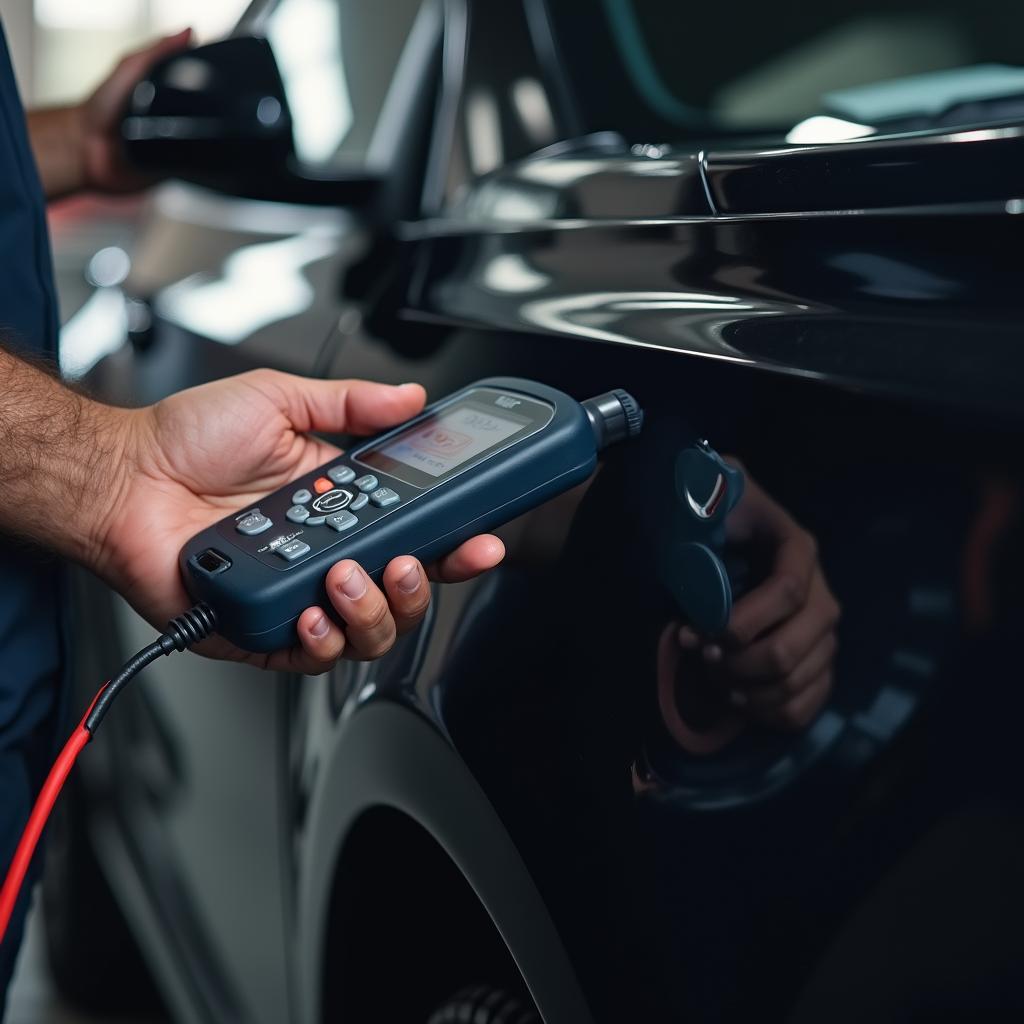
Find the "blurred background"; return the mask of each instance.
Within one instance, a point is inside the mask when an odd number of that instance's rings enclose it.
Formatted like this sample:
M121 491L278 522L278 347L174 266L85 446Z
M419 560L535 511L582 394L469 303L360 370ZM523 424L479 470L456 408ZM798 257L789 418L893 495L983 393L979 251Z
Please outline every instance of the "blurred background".
M198 43L215 39L229 32L250 0L106 0L94 5L73 0L0 0L0 11L24 105L28 108L73 103L88 94L105 76L121 56L149 40L190 26ZM132 227L146 198L138 196L123 198L81 196L51 206L50 220L62 320L66 322L83 306L93 290L85 272L94 254L107 248L118 250L130 243Z

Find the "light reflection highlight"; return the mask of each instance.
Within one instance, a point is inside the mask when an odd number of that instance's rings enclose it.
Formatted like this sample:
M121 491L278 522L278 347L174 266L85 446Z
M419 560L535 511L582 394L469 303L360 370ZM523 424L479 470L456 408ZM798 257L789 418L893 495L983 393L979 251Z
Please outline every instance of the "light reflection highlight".
M511 90L512 103L519 117L526 135L537 146L547 145L556 137L554 119L546 94L540 82L534 77L520 79L513 83Z
M123 293L117 287L104 287L96 290L80 309L73 315L61 329L59 359L62 375L68 379L77 379L83 376L104 357L116 351L126 343L128 328L127 312Z
M786 142L797 144L823 144L848 141L876 134L876 129L870 126L830 116L816 115L803 120L793 127L786 136Z
M630 344L643 344L627 334L612 329L615 322L630 312L673 309L692 311L699 310L727 315L742 310L747 315L770 315L778 312L740 303L735 297L693 292L599 292L578 295L535 300L520 307L520 316L528 323L557 334L567 333L596 340ZM752 364L755 360L733 352L706 352L707 357L725 359L737 363Z
M480 176L488 173L500 166L503 160L503 150L500 126L500 116L496 100L491 92L483 89L476 89L469 96L466 103L466 140L470 164L475 175Z
M523 293L541 290L551 282L550 276L534 269L520 255L511 253L498 256L488 261L481 276L483 285L493 291L501 293Z
M161 316L201 336L226 344L238 344L259 329L302 312L311 306L315 297L314 290L302 272L306 266L337 250L337 237L334 231L312 230L292 238L242 247L225 260L221 276L216 278L204 273L195 274L163 290L158 297L158 311Z
M340 51L339 5L333 0L287 0L276 8L267 28L267 36L272 46L280 71L292 118L295 152L300 161L313 164L324 163L333 156L352 127L354 117Z

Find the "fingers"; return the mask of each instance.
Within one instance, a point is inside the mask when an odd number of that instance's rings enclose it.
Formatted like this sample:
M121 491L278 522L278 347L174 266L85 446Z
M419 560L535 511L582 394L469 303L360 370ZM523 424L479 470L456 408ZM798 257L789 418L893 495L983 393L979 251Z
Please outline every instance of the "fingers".
M816 718L828 700L832 686L832 672L830 668L815 679L810 686L784 704L760 714L760 719L768 726L788 731L796 731L804 728Z
M789 527L780 541L774 560L772 572L767 580L740 599L735 605L723 638L725 645L735 649L745 647L774 626L794 615L806 602L817 565L817 546L813 537L787 517Z
M261 368L244 375L248 382L270 397L286 416L297 432L319 431L364 434L398 424L420 412L425 404L425 390L418 384L389 385L357 380L327 380L303 377Z
M418 626L426 613L430 603L431 595L429 583L424 569L416 559L407 556L392 560L385 570L382 581L395 625L397 635L403 635Z
M505 556L505 548L503 543L498 537L491 535L479 535L465 542L455 550L430 567L429 572L431 580L450 583L469 580L498 565Z
M797 667L776 682L765 685L748 686L733 693L736 702L752 711L772 712L789 703L818 681L830 669L838 644L835 634L830 631L820 638Z
M192 37L192 28L184 28L175 33L160 38L130 57L139 58L143 66L143 70L146 70L161 59L182 49L190 44Z
M791 616L779 626L738 651L725 654L721 661L722 667L734 681L747 684L772 683L791 677L819 641L833 630L839 618L839 606L829 591L822 575L815 572L806 598L797 614Z
M384 571L381 588L375 585L363 569L353 560L343 560L330 569L325 582L332 608L344 625L340 626L320 607L308 607L299 618L296 628L298 643L288 650L282 650L253 662L274 670L314 675L328 671L341 656L362 660L376 659L388 653L397 637L417 628L430 606L431 592L428 574L414 557L402 556L391 561ZM498 564L504 555L504 546L497 537L482 535L471 539L432 568L432 575L439 580L454 581L469 579Z
M296 661L301 663L301 667L293 667L291 671L298 671L303 674L314 675L327 671L343 653L346 645L346 638L340 627L319 606L306 609L299 618L296 629L300 646L292 649Z
M800 729L813 720L829 697L832 683L832 667L837 647L835 628L839 620L840 610L820 571L815 571L806 602L800 612L741 651L720 655L719 670L723 684L730 689L730 700L768 726L786 729Z
M265 660L265 668L315 676L328 671L343 654L364 660L380 657L390 649L396 637L416 627L425 615L430 603L430 590L425 571L415 558L405 556L390 563L383 576L387 600L356 563L348 561L337 564L328 575L327 586L332 605L346 623L344 631L321 607L308 607L299 618L296 627L298 643L289 649L277 652Z
M122 58L113 71L93 96L98 97L103 107L103 114L112 116L116 112L115 107L126 102L132 91L138 83L157 62L189 45L192 33L190 28L186 28L172 35L160 38L145 48L129 54Z
M741 651L728 653L717 650L717 658L705 658L713 662L724 686L729 688L731 701L769 727L793 730L803 728L815 718L829 697L833 676L833 664L837 648L836 626L840 616L840 609L820 571L816 571L804 606L800 612ZM682 635L679 642L691 642L691 636Z
M346 656L362 660L370 660L383 656L392 647L397 635L397 626L385 596L356 562L346 559L333 566L326 577L326 589L332 605L345 624Z

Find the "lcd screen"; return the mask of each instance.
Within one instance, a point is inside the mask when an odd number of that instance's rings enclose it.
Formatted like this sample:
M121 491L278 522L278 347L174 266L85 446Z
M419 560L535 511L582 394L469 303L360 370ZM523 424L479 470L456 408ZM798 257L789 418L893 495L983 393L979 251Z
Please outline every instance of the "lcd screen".
M358 459L365 464L402 477L401 466L417 471L409 481L421 486L420 473L435 480L452 473L474 458L499 446L528 427L530 422L513 414L499 415L469 402L463 402L431 416L380 445L359 454Z

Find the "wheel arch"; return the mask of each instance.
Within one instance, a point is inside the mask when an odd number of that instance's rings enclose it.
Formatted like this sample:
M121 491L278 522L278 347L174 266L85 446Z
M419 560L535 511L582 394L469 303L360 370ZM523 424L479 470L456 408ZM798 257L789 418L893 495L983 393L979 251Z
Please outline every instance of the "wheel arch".
M369 814L400 820L420 829L436 844L472 890L506 946L545 1021L554 1024L593 1024L593 1019L561 939L526 866L491 803L458 754L431 724L410 709L382 700L363 707L343 725L322 766L322 776L309 810L309 823L300 863L298 902L299 951L299 1019L305 1024L321 1024L324 1010L325 978L331 969L331 917L339 870L344 871L347 845L365 827ZM396 885L418 885L426 890L434 885L429 863L407 863L404 873L395 875ZM381 949L378 956L387 959L388 949ZM383 882L379 873L373 883Z

